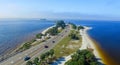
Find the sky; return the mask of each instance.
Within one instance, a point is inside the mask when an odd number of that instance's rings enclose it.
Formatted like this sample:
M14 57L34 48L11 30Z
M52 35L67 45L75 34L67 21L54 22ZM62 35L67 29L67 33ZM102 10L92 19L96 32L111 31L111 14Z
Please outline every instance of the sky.
M71 18L80 19L78 18L85 19L119 19L120 15L120 0L0 0L0 18Z

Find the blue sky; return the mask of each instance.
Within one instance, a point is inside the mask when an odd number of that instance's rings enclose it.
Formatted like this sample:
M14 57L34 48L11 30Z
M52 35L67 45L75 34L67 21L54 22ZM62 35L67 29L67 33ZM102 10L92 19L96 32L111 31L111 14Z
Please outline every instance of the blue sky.
M116 19L120 17L120 1L118 0L0 0L0 18L86 18L84 17L89 18L116 18Z

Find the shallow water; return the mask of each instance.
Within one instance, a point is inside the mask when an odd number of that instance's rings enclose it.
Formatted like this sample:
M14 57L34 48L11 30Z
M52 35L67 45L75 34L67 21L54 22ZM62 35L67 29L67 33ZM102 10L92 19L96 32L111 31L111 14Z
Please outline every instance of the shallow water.
M54 25L54 23L50 21L44 20L0 20L0 54L2 54L6 51L13 48L22 43L34 38L36 34L49 27L53 25Z
M108 60L110 59L114 60L114 63L118 63L116 64L108 64L111 65L120 65L120 47L119 49L120 45L120 21L104 21L88 20L66 20L66 21L75 23L75 24L79 25L83 25L92 27L94 29L89 30L88 33L92 39L93 37L93 39L98 42L102 49L104 53L102 54L105 56L107 56L103 58L107 58L109 63L112 62ZM0 54L9 49L13 48L19 44L20 44L27 41L28 40L32 39L33 37L34 39L35 34L36 34L41 31L53 25L54 25L54 23L50 21L36 20L17 20L13 21L0 21Z

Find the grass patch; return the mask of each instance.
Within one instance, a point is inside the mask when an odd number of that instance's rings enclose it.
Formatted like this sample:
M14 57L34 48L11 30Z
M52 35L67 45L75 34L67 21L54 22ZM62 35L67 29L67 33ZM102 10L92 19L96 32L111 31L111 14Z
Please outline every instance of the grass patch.
M71 37L69 35L64 38L53 48L55 52L55 55L58 59L60 57L67 56L79 49L81 46L81 44L82 40L81 42L82 39L80 35L79 34L80 39L79 40L75 40L71 39ZM73 32L72 30L71 32Z

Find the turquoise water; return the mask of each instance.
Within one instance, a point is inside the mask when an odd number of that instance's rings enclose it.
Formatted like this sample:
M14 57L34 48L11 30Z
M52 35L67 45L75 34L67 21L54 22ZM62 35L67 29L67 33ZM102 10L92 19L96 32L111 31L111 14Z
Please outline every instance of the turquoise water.
M0 54L2 54L6 51L11 49L22 43L32 39L34 38L36 34L49 27L53 25L54 25L54 23L50 21L46 20L0 20Z
M101 47L102 47L103 51L104 51L116 62L114 63L118 63L118 65L120 65L120 21L101 21L97 20L99 21L95 20L68 20L66 21L72 22L78 25L83 25L92 27L92 29L88 31L88 33L90 36L91 37L98 42Z

